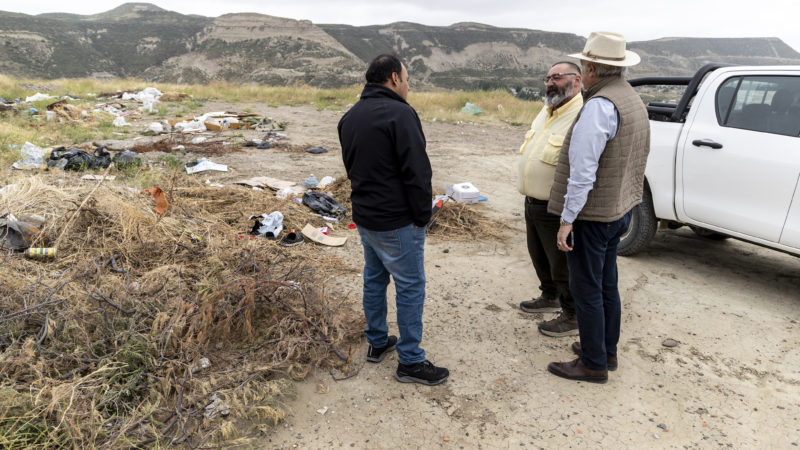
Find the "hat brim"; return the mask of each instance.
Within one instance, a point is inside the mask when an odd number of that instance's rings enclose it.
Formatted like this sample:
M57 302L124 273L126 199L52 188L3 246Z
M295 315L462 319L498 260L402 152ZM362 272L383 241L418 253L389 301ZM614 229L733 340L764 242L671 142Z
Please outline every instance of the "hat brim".
M625 67L635 66L641 62L640 56L632 51L626 50L625 53L625 58L622 60L611 60L595 57L587 57L581 53L571 54L567 56L591 62L593 62L614 66Z

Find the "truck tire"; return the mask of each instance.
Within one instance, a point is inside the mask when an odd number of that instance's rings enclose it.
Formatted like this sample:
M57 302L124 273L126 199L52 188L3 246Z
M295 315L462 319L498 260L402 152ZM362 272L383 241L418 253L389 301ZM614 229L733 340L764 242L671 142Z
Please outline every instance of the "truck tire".
M689 225L690 229L697 235L711 240L720 241L724 240L729 238L730 236L720 233L715 232L707 229L691 225Z
M634 207L629 228L621 237L618 247L617 254L623 256L630 256L644 249L650 242L654 236L657 230L658 221L655 215L652 200L652 196L646 183L645 184L642 203Z

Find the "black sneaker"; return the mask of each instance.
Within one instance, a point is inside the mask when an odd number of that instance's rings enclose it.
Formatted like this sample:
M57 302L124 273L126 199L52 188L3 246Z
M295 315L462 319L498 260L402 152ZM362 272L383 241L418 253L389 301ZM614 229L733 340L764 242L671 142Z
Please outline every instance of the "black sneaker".
M395 350L398 338L393 335L388 336L387 345L381 348L376 348L370 345L366 356L366 361L376 363L383 361L388 353Z
M415 382L431 386L437 385L447 380L449 373L448 369L441 367L437 367L427 360L422 362L409 365L399 364L395 376L397 381L405 383L411 383Z
M520 303L520 309L525 312L532 313L544 313L557 312L561 310L560 303L558 298L551 299L547 299L543 297L539 297L529 301L524 301Z

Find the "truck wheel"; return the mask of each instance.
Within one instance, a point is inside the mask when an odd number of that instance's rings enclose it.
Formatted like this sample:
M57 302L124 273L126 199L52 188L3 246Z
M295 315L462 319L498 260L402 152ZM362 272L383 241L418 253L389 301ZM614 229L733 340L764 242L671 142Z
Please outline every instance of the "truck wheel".
M635 254L645 248L653 238L657 230L658 221L655 215L652 200L652 196L646 183L645 185L643 195L642 203L634 207L629 228L621 237L618 247L617 254L623 256L627 256Z
M729 238L730 236L712 231L707 229L691 225L689 225L690 229L697 235L711 240L720 241L724 240Z

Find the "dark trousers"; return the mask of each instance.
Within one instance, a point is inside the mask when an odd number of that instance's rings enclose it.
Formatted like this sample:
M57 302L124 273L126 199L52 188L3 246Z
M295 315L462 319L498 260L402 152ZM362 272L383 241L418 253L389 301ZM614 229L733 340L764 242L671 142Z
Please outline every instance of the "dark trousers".
M621 311L620 295L618 290L617 249L621 236L628 228L631 218L631 211L621 218L612 222L600 222L576 220L573 226L574 240L573 251L566 253L570 275L570 289L574 297L582 352L581 359L585 366L594 370L607 370L607 356L616 356L620 333Z
M540 283L542 297L550 299L558 298L564 315L575 316L575 305L570 293L568 268L566 254L557 249L557 234L560 224L560 217L547 212L547 201L540 200L530 197L525 198L525 214L528 250Z

